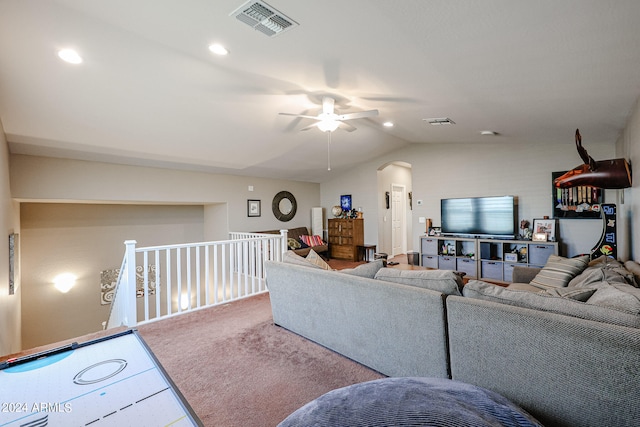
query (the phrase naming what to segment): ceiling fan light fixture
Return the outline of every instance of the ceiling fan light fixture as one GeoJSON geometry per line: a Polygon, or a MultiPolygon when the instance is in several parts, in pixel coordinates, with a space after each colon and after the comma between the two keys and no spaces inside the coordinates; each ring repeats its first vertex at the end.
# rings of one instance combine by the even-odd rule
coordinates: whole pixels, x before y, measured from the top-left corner
{"type": "Polygon", "coordinates": [[[394,123],[390,121],[386,121],[388,122],[384,122],[383,125],[385,127],[390,128],[394,126],[394,123]]]}
{"type": "Polygon", "coordinates": [[[318,128],[323,132],[332,132],[336,130],[339,126],[339,122],[335,120],[331,119],[324,119],[326,120],[319,121],[317,125],[318,128]]]}

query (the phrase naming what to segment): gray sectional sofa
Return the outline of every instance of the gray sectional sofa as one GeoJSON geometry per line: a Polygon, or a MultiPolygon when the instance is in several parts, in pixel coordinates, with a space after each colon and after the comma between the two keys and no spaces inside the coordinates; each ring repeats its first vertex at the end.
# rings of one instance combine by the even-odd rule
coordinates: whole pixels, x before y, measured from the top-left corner
{"type": "Polygon", "coordinates": [[[522,407],[547,426],[634,426],[640,423],[640,406],[637,401],[640,391],[640,289],[634,287],[638,265],[634,263],[625,266],[612,260],[600,260],[587,266],[587,260],[569,260],[558,257],[549,261],[545,269],[531,272],[528,282],[502,287],[479,281],[471,281],[465,285],[455,272],[435,270],[412,271],[383,268],[380,260],[350,270],[328,271],[292,253],[282,262],[266,263],[267,281],[275,323],[389,376],[415,376],[449,378],[483,387],[498,392],[522,407]]]}

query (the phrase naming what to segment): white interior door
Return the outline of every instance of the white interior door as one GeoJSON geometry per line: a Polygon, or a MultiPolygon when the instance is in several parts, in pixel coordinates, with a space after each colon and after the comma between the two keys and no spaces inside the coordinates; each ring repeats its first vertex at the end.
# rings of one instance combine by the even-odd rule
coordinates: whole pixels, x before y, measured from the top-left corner
{"type": "Polygon", "coordinates": [[[405,219],[406,215],[405,208],[406,207],[405,200],[406,189],[405,186],[393,184],[391,194],[392,243],[392,252],[391,256],[395,256],[406,252],[406,224],[405,219]]]}

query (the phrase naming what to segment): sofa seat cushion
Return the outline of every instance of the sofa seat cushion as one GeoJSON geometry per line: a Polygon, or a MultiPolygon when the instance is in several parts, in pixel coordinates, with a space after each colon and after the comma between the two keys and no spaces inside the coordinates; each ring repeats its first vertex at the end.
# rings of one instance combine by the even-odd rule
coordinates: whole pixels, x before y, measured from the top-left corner
{"type": "Polygon", "coordinates": [[[375,279],[428,289],[442,293],[446,295],[462,295],[461,291],[463,284],[461,276],[453,271],[447,270],[403,270],[391,268],[382,268],[375,274],[375,279]]]}
{"type": "Polygon", "coordinates": [[[384,267],[384,261],[381,259],[379,259],[368,263],[362,264],[354,268],[349,268],[347,269],[337,270],[341,273],[363,277],[373,279],[379,270],[384,267]]]}
{"type": "Polygon", "coordinates": [[[587,293],[575,294],[568,293],[565,297],[561,297],[558,290],[541,290],[541,292],[532,292],[520,290],[514,290],[477,280],[471,280],[463,287],[463,295],[467,297],[497,302],[527,308],[571,316],[583,319],[631,327],[640,328],[640,316],[628,311],[612,308],[600,305],[589,304],[589,298],[586,303],[572,298],[584,299],[590,291],[594,295],[597,290],[583,288],[587,293]],[[556,292],[558,295],[552,295],[548,292],[556,292]]]}
{"type": "Polygon", "coordinates": [[[589,256],[583,256],[575,258],[567,258],[556,255],[550,255],[545,265],[539,273],[534,278],[530,283],[542,289],[546,289],[556,287],[566,287],[571,280],[587,268],[588,264],[589,256]]]}

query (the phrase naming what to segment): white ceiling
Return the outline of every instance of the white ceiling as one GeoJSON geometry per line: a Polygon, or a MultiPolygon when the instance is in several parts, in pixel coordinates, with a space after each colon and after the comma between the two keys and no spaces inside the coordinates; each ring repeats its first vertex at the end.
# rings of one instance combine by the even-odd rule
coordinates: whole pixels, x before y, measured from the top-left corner
{"type": "Polygon", "coordinates": [[[504,141],[506,148],[523,144],[573,144],[573,132],[580,127],[585,146],[616,141],[640,92],[640,0],[401,0],[267,0],[269,4],[300,25],[271,39],[228,15],[244,2],[239,0],[0,0],[0,114],[11,152],[88,159],[317,182],[321,182],[350,167],[412,143],[476,143],[504,141]],[[356,132],[335,131],[331,147],[332,171],[327,171],[327,135],[315,129],[299,132],[312,121],[277,114],[281,112],[318,114],[323,93],[335,96],[340,113],[378,108],[380,116],[349,122],[358,128],[356,132]],[[68,65],[57,58],[58,49],[73,46],[85,58],[82,65],[68,65]],[[215,41],[225,44],[232,53],[224,58],[210,54],[207,46],[215,41]],[[448,117],[457,123],[452,126],[428,126],[423,118],[448,117]],[[497,137],[480,136],[482,130],[498,131],[497,137]],[[389,119],[396,124],[391,130],[381,126],[389,119]]]}

